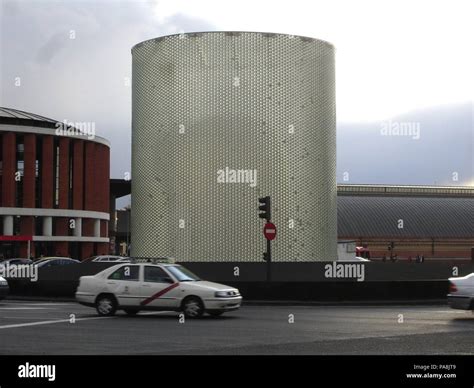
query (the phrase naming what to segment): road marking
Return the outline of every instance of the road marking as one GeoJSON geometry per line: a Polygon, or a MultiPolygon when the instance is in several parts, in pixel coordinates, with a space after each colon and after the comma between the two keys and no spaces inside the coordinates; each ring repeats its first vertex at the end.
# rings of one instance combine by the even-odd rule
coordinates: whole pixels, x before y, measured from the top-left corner
{"type": "Polygon", "coordinates": [[[59,302],[31,302],[15,301],[11,301],[5,300],[1,302],[0,303],[2,305],[37,305],[39,306],[44,305],[53,306],[72,305],[77,305],[77,303],[71,302],[70,303],[64,302],[63,303],[59,302]]]}
{"type": "MultiPolygon", "coordinates": [[[[63,323],[70,322],[70,319],[62,319],[58,320],[53,320],[34,322],[17,324],[13,324],[0,326],[0,330],[3,329],[23,327],[52,324],[59,323],[63,323]]],[[[138,315],[153,315],[168,314],[174,311],[158,311],[156,312],[143,312],[138,315]]],[[[112,317],[91,317],[89,318],[76,318],[75,321],[95,320],[109,318],[114,318],[112,317]]],[[[26,319],[28,318],[22,317],[19,319],[26,319]]],[[[8,317],[3,317],[6,318],[8,317]]]]}
{"type": "Polygon", "coordinates": [[[34,321],[43,320],[50,320],[54,317],[48,316],[43,317],[41,316],[36,316],[32,317],[26,316],[1,316],[0,319],[1,320],[13,319],[18,320],[36,320],[34,321]]]}
{"type": "Polygon", "coordinates": [[[467,311],[451,310],[433,310],[435,311],[430,311],[426,313],[447,313],[464,314],[468,313],[471,311],[467,311]]]}
{"type": "MultiPolygon", "coordinates": [[[[33,326],[41,325],[45,325],[59,323],[69,323],[71,319],[60,319],[62,320],[57,320],[43,321],[27,323],[16,324],[6,325],[0,326],[0,330],[3,329],[15,328],[33,326]]],[[[114,318],[112,317],[91,317],[89,318],[77,318],[76,317],[75,322],[79,321],[92,320],[104,319],[109,318],[114,318]]]]}
{"type": "Polygon", "coordinates": [[[144,312],[137,314],[140,315],[157,315],[164,314],[175,313],[175,311],[159,311],[155,312],[144,312]]]}
{"type": "Polygon", "coordinates": [[[77,305],[77,303],[58,303],[54,302],[42,303],[28,303],[20,302],[17,302],[13,303],[7,303],[5,304],[25,305],[44,306],[56,306],[73,305],[77,305]]]}
{"type": "Polygon", "coordinates": [[[0,310],[43,310],[48,309],[47,307],[0,307],[0,310]]]}

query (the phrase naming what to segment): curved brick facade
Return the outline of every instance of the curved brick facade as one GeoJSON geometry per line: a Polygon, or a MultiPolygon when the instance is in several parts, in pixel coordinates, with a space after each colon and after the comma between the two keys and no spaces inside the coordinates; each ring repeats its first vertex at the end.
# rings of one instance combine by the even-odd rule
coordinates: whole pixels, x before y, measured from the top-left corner
{"type": "Polygon", "coordinates": [[[57,131],[55,121],[12,109],[0,108],[0,158],[2,165],[0,181],[1,186],[0,213],[2,217],[1,230],[1,254],[5,257],[27,257],[28,244],[26,240],[31,239],[30,254],[35,257],[53,255],[83,258],[96,254],[108,253],[108,235],[110,150],[107,140],[97,137],[89,138],[82,134],[77,135],[63,134],[57,131]]]}

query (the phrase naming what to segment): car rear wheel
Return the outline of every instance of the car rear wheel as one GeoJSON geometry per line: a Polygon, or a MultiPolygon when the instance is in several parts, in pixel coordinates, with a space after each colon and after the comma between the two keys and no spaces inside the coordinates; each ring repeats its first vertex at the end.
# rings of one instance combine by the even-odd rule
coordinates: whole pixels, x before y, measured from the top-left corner
{"type": "Polygon", "coordinates": [[[212,311],[208,311],[208,314],[214,317],[216,317],[221,316],[224,312],[225,311],[217,310],[210,310],[212,311]]]}
{"type": "Polygon", "coordinates": [[[186,317],[189,318],[198,318],[202,316],[204,312],[204,307],[200,299],[196,297],[188,297],[183,303],[183,311],[186,317]]]}
{"type": "Polygon", "coordinates": [[[117,305],[114,297],[109,295],[98,296],[96,303],[96,308],[98,315],[103,316],[112,316],[116,313],[117,305]]]}

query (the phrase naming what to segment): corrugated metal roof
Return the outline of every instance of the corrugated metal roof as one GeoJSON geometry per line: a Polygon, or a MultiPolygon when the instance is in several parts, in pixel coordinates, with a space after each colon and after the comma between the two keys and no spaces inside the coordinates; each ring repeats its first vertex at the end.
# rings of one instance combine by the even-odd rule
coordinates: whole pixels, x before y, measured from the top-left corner
{"type": "Polygon", "coordinates": [[[358,184],[338,184],[337,191],[339,196],[345,195],[352,196],[413,196],[432,197],[432,196],[445,198],[446,197],[469,197],[474,198],[474,186],[447,186],[407,185],[358,184]]]}
{"type": "Polygon", "coordinates": [[[338,196],[337,200],[338,218],[338,234],[341,238],[376,237],[415,238],[474,238],[474,198],[395,197],[345,196],[338,196]],[[399,228],[399,220],[403,220],[403,228],[399,228]]]}

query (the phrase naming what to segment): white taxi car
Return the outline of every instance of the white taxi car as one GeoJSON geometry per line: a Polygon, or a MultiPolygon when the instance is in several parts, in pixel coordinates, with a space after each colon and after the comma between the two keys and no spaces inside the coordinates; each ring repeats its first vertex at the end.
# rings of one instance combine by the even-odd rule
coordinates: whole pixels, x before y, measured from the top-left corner
{"type": "Polygon", "coordinates": [[[474,272],[468,275],[463,277],[455,277],[449,278],[449,294],[447,295],[448,303],[451,308],[457,309],[470,310],[474,310],[474,272]]]}
{"type": "Polygon", "coordinates": [[[128,315],[133,315],[142,310],[183,311],[186,317],[195,318],[202,316],[205,312],[213,316],[219,316],[225,312],[236,310],[241,306],[242,298],[238,289],[219,284],[201,280],[193,273],[181,265],[171,264],[136,263],[132,262],[114,265],[92,276],[81,276],[76,293],[76,300],[81,304],[96,308],[98,314],[104,316],[111,316],[118,310],[124,310],[128,315]]]}

